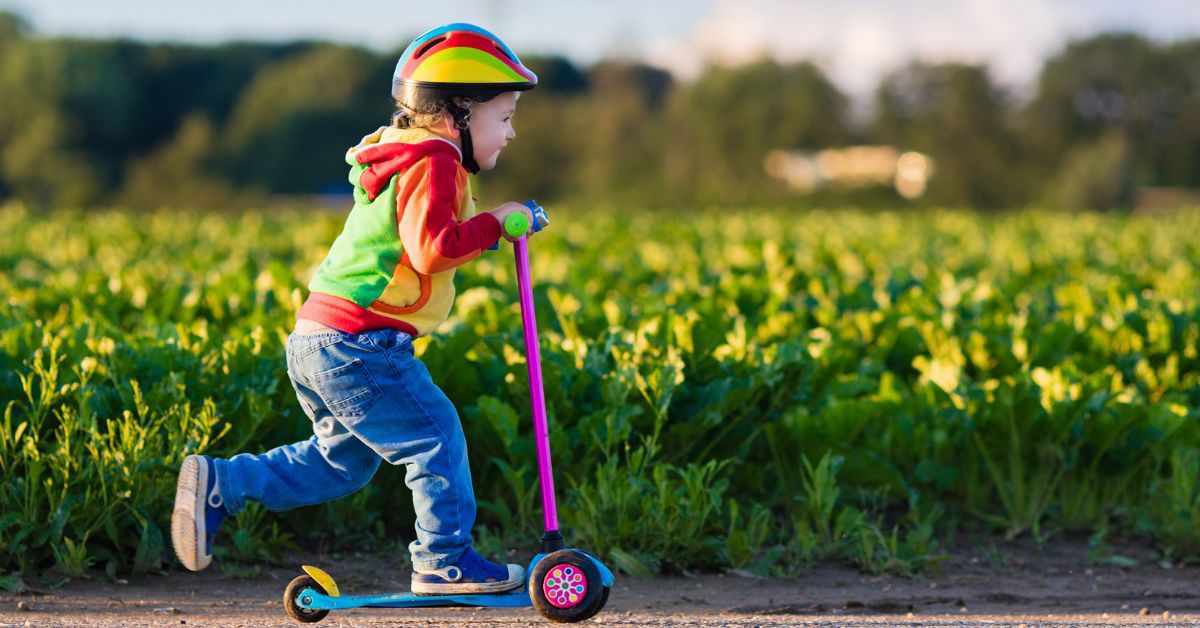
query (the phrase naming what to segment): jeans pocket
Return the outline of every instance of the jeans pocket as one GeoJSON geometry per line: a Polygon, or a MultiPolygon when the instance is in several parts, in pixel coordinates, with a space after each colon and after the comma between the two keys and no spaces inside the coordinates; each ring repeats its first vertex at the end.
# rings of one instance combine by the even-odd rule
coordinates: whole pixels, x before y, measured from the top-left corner
{"type": "Polygon", "coordinates": [[[362,360],[356,358],[344,364],[331,369],[313,374],[312,379],[317,392],[321,399],[335,416],[359,416],[367,414],[382,397],[382,393],[362,360]]]}

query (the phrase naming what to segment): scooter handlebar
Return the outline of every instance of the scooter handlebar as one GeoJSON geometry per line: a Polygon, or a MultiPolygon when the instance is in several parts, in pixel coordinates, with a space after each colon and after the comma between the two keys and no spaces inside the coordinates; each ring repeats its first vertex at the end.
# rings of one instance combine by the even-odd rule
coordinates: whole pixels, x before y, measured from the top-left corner
{"type": "Polygon", "coordinates": [[[548,226],[550,222],[546,210],[539,205],[535,200],[530,200],[523,204],[530,209],[533,215],[533,232],[539,232],[548,226]]]}
{"type": "Polygon", "coordinates": [[[504,223],[505,230],[510,237],[516,238],[526,234],[530,226],[530,222],[524,213],[514,213],[508,215],[504,223]]]}
{"type": "MultiPolygon", "coordinates": [[[[515,238],[530,232],[531,225],[527,215],[514,213],[508,215],[503,225],[505,232],[510,236],[515,238]]],[[[530,209],[533,215],[532,228],[533,233],[539,232],[549,225],[549,219],[546,211],[533,199],[522,204],[530,209]]],[[[487,249],[494,250],[499,250],[499,241],[487,249]]]]}

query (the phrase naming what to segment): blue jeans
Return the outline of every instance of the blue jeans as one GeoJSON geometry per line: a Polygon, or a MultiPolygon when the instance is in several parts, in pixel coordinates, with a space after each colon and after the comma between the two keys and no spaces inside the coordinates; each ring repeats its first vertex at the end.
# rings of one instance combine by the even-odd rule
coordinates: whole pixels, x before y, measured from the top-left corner
{"type": "Polygon", "coordinates": [[[219,487],[230,515],[243,508],[246,500],[253,500],[274,511],[321,503],[348,495],[364,486],[377,472],[381,461],[408,467],[405,482],[412,491],[416,516],[416,539],[409,547],[415,569],[434,570],[454,563],[471,544],[471,532],[476,512],[465,439],[457,412],[442,390],[434,384],[425,366],[415,358],[410,335],[385,328],[352,335],[334,331],[309,335],[290,334],[287,341],[287,370],[303,409],[313,422],[314,435],[306,441],[279,447],[260,455],[240,454],[227,460],[215,459],[219,487]]]}

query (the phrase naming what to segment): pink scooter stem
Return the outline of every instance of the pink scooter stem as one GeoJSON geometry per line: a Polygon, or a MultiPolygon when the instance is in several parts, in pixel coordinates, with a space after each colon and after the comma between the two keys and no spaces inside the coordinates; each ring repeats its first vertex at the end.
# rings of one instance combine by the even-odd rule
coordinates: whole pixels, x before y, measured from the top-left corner
{"type": "Polygon", "coordinates": [[[545,525],[545,532],[557,532],[558,526],[554,486],[540,360],[540,351],[537,332],[527,246],[527,236],[521,236],[514,244],[519,289],[529,378],[530,397],[532,405],[545,525]]]}

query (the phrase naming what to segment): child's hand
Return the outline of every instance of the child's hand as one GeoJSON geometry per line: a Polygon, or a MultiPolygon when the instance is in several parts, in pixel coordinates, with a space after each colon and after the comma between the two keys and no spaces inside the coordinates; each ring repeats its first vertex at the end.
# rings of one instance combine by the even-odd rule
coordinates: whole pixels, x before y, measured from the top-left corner
{"type": "MultiPolygon", "coordinates": [[[[505,224],[505,219],[511,214],[519,212],[524,213],[529,220],[528,224],[532,225],[533,221],[533,215],[529,208],[524,205],[513,202],[508,202],[489,212],[496,217],[502,226],[505,224]]],[[[512,237],[502,228],[501,232],[503,237],[511,242],[515,242],[521,236],[512,237]]]]}

